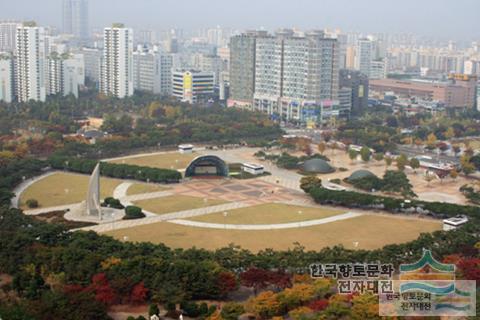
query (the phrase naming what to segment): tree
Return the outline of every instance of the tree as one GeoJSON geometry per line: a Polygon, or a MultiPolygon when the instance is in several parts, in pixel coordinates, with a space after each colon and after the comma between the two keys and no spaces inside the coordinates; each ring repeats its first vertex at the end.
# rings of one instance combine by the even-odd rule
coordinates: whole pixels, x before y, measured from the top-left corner
{"type": "Polygon", "coordinates": [[[318,188],[322,186],[322,180],[315,176],[305,176],[307,177],[302,177],[300,181],[300,187],[304,192],[308,193],[314,188],[318,188]]]}
{"type": "Polygon", "coordinates": [[[35,199],[29,199],[25,202],[27,206],[27,207],[31,209],[36,208],[40,207],[39,206],[39,202],[35,199]]]}
{"type": "Polygon", "coordinates": [[[157,304],[153,303],[155,304],[150,304],[149,309],[149,311],[148,312],[150,317],[154,315],[155,315],[159,316],[160,312],[160,310],[157,304]]]}
{"type": "Polygon", "coordinates": [[[457,179],[458,175],[459,175],[457,170],[456,169],[452,169],[450,172],[450,177],[455,180],[457,179]]]}
{"type": "Polygon", "coordinates": [[[374,159],[379,162],[384,160],[384,154],[379,152],[380,153],[375,153],[374,155],[374,159]]]}
{"type": "Polygon", "coordinates": [[[357,159],[358,155],[358,152],[356,150],[350,149],[349,149],[348,153],[349,157],[352,162],[357,159]]]}
{"type": "Polygon", "coordinates": [[[434,133],[430,133],[427,137],[427,147],[431,149],[434,149],[437,142],[437,138],[435,134],[434,133]]]}
{"type": "Polygon", "coordinates": [[[224,297],[229,293],[233,291],[237,288],[237,280],[234,274],[231,272],[224,271],[224,272],[219,272],[217,281],[220,293],[221,296],[224,297]]]}
{"type": "Polygon", "coordinates": [[[366,162],[370,161],[371,155],[371,150],[367,147],[365,146],[361,148],[360,154],[363,161],[366,162]]]}
{"type": "Polygon", "coordinates": [[[391,166],[393,162],[393,158],[389,156],[386,156],[384,159],[385,163],[387,168],[391,166]]]}
{"type": "Polygon", "coordinates": [[[248,287],[252,287],[256,296],[258,290],[265,288],[268,284],[270,280],[270,273],[266,270],[258,268],[253,267],[244,272],[240,274],[240,278],[242,285],[248,287]]]}
{"type": "Polygon", "coordinates": [[[326,144],[324,142],[320,142],[317,146],[318,150],[320,153],[321,154],[323,155],[326,149],[326,144]]]}
{"type": "Polygon", "coordinates": [[[460,158],[460,162],[461,168],[463,173],[468,176],[476,170],[475,166],[471,161],[471,157],[465,154],[460,158]]]}
{"type": "Polygon", "coordinates": [[[379,320],[383,318],[378,315],[378,297],[371,294],[364,294],[358,295],[353,297],[352,302],[353,303],[352,310],[352,318],[350,319],[357,320],[365,320],[363,319],[379,320]]]}
{"type": "Polygon", "coordinates": [[[396,160],[396,163],[398,170],[403,171],[405,170],[406,166],[408,163],[409,162],[407,156],[405,154],[401,154],[396,160]]]}
{"type": "Polygon", "coordinates": [[[430,171],[426,171],[424,177],[425,181],[427,181],[427,185],[429,186],[431,181],[435,180],[436,179],[436,175],[432,172],[430,171]]]}
{"type": "Polygon", "coordinates": [[[221,310],[221,315],[222,319],[227,320],[237,320],[239,316],[246,312],[242,304],[234,302],[229,302],[225,304],[224,304],[221,310]]]}
{"type": "Polygon", "coordinates": [[[451,127],[450,127],[445,131],[444,135],[446,139],[450,139],[454,137],[455,137],[455,130],[451,127]]]}
{"type": "Polygon", "coordinates": [[[415,158],[411,158],[409,163],[411,168],[416,172],[417,169],[420,168],[420,162],[417,158],[413,157],[415,158]]]}
{"type": "Polygon", "coordinates": [[[148,295],[149,290],[145,287],[143,281],[133,287],[130,298],[130,302],[133,304],[140,304],[145,303],[146,300],[148,295]]]}
{"type": "Polygon", "coordinates": [[[276,294],[271,291],[264,291],[257,296],[252,298],[247,302],[246,307],[247,311],[251,312],[258,316],[259,318],[264,319],[269,319],[280,313],[281,305],[276,294]]]}

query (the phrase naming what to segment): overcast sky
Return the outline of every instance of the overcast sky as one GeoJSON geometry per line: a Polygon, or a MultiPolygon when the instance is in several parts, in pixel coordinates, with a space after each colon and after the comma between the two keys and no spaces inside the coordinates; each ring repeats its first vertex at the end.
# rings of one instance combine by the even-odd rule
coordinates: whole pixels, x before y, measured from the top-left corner
{"type": "MultiPolygon", "coordinates": [[[[239,29],[264,27],[271,30],[280,27],[297,27],[302,29],[317,28],[340,28],[347,31],[378,32],[405,32],[451,39],[465,40],[480,39],[480,0],[265,0],[90,0],[90,18],[92,27],[101,27],[116,22],[123,22],[134,28],[168,29],[174,27],[186,29],[213,27],[217,25],[239,29]]],[[[0,0],[0,19],[8,19],[35,20],[41,24],[61,26],[61,0],[0,0]]]]}

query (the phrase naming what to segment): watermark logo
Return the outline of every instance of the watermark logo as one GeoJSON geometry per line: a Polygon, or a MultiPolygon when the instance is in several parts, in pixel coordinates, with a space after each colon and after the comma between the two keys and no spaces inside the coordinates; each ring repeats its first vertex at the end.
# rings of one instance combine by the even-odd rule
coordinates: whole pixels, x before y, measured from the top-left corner
{"type": "Polygon", "coordinates": [[[471,280],[456,280],[455,275],[455,265],[451,264],[444,264],[434,259],[430,250],[424,250],[422,258],[418,261],[412,264],[401,264],[399,270],[399,280],[392,280],[392,285],[393,293],[379,294],[379,312],[380,316],[440,316],[454,317],[476,316],[476,282],[471,280]]]}

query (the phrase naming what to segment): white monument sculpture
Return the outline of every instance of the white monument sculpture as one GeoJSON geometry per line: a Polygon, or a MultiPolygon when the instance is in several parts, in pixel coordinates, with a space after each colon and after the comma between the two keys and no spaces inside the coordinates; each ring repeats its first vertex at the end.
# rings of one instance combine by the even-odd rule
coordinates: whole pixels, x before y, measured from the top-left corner
{"type": "Polygon", "coordinates": [[[93,216],[102,219],[102,213],[100,201],[100,164],[98,163],[95,168],[89,180],[88,190],[86,204],[86,212],[88,216],[93,216]]]}

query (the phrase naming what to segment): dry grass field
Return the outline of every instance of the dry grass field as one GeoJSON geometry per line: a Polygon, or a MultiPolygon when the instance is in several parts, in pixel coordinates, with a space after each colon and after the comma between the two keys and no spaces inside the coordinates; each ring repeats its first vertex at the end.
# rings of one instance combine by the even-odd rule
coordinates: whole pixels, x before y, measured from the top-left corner
{"type": "Polygon", "coordinates": [[[304,221],[320,219],[346,213],[343,211],[327,208],[314,208],[272,203],[232,210],[230,210],[225,218],[223,213],[217,213],[190,218],[189,220],[211,223],[244,224],[277,224],[304,221]]]}
{"type": "Polygon", "coordinates": [[[225,203],[225,201],[213,199],[207,199],[207,201],[203,198],[180,195],[175,195],[173,196],[169,196],[146,200],[136,201],[135,204],[143,209],[160,215],[163,214],[174,212],[213,206],[225,203]]]}
{"type": "MultiPolygon", "coordinates": [[[[40,207],[49,207],[77,203],[86,200],[89,176],[84,175],[65,173],[56,173],[40,180],[29,187],[21,194],[20,201],[20,207],[24,209],[26,208],[25,203],[28,199],[34,199],[38,200],[40,207]]],[[[106,178],[101,178],[100,182],[101,188],[101,198],[112,196],[114,189],[122,182],[121,180],[106,178]]]]}
{"type": "Polygon", "coordinates": [[[159,154],[121,159],[111,160],[112,163],[128,164],[142,166],[152,167],[156,168],[175,169],[185,169],[191,162],[194,159],[199,155],[195,153],[189,154],[181,154],[177,152],[173,152],[171,153],[159,154]]]}
{"type": "Polygon", "coordinates": [[[164,222],[118,230],[106,233],[119,239],[127,236],[129,241],[142,242],[162,243],[174,248],[186,248],[197,247],[211,250],[227,246],[232,243],[255,252],[263,249],[270,248],[277,250],[285,250],[294,247],[294,243],[299,243],[309,250],[318,250],[327,246],[341,245],[351,249],[377,249],[389,244],[408,242],[415,239],[422,233],[428,233],[442,229],[441,221],[410,219],[385,216],[366,215],[354,218],[306,228],[265,231],[251,231],[210,229],[182,226],[164,222]]]}

